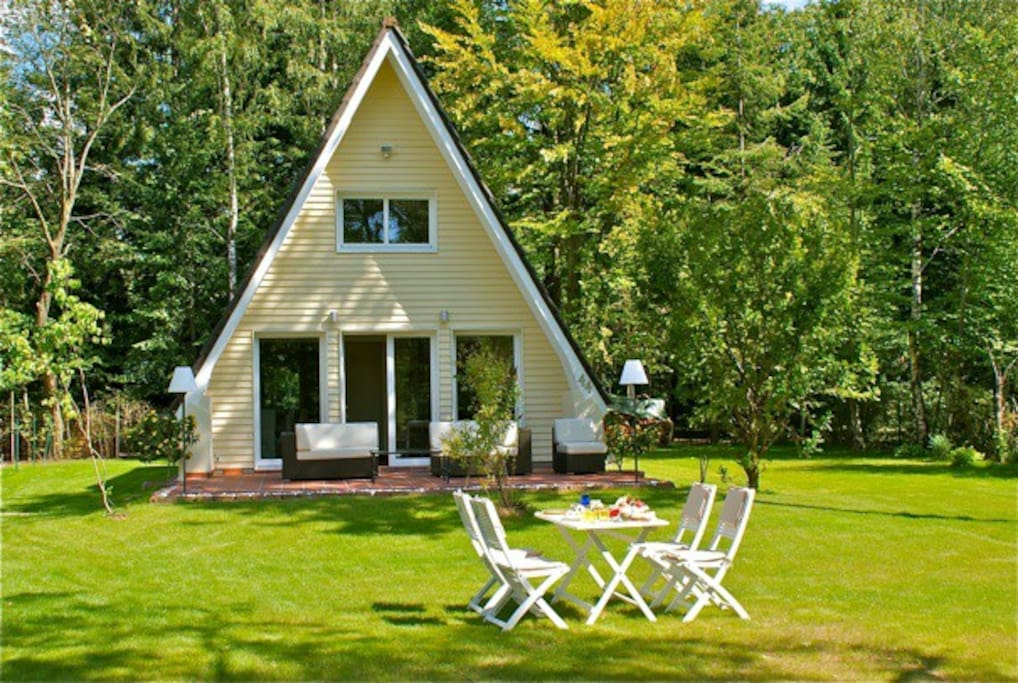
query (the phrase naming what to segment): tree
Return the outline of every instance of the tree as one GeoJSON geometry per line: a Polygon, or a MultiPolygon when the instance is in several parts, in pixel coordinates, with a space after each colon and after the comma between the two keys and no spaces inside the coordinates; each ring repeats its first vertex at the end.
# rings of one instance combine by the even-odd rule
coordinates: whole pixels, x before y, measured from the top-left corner
{"type": "Polygon", "coordinates": [[[68,260],[75,232],[86,229],[92,217],[76,211],[83,180],[89,175],[104,172],[90,159],[94,147],[119,109],[134,95],[135,87],[123,53],[131,51],[130,12],[88,2],[71,5],[60,3],[12,2],[3,18],[3,32],[11,37],[5,58],[17,62],[5,69],[9,82],[10,131],[13,143],[5,146],[4,174],[0,181],[24,208],[32,231],[25,243],[35,285],[34,335],[41,343],[33,346],[43,360],[40,369],[53,432],[53,452],[58,458],[62,451],[65,410],[68,406],[66,381],[62,381],[66,363],[74,364],[74,359],[61,357],[56,350],[78,348],[76,335],[69,344],[58,336],[61,328],[79,329],[87,337],[98,316],[69,293],[72,269],[68,260]],[[65,304],[62,321],[54,327],[54,304],[65,304]]]}
{"type": "Polygon", "coordinates": [[[973,302],[983,300],[975,286],[988,281],[972,277],[978,269],[975,265],[1010,233],[1005,227],[1014,216],[1014,100],[1015,70],[1000,65],[1014,61],[1016,28],[1011,3],[987,0],[973,3],[872,3],[872,22],[862,39],[871,57],[871,81],[876,94],[873,119],[867,132],[873,138],[872,251],[866,270],[874,273],[883,309],[898,312],[887,317],[887,327],[902,337],[911,403],[913,442],[926,444],[933,423],[958,431],[956,439],[977,440],[979,427],[972,421],[974,358],[983,356],[985,344],[964,341],[980,334],[972,325],[973,302]]]}
{"type": "Polygon", "coordinates": [[[655,230],[662,218],[663,198],[682,182],[686,161],[681,140],[696,141],[702,129],[716,124],[700,92],[705,86],[694,66],[710,41],[710,27],[698,3],[636,3],[620,0],[584,0],[577,2],[474,3],[458,0],[455,32],[425,26],[436,42],[436,56],[428,63],[437,69],[433,82],[470,149],[549,290],[598,367],[607,372],[623,352],[654,360],[661,354],[653,331],[657,312],[642,297],[639,234],[655,230]]]}
{"type": "Polygon", "coordinates": [[[647,242],[644,252],[650,254],[655,298],[671,311],[669,344],[690,396],[696,403],[695,422],[722,424],[746,450],[740,461],[751,487],[759,487],[762,459],[776,441],[786,436],[792,414],[811,412],[813,397],[839,391],[861,359],[841,345],[854,292],[858,263],[851,246],[847,211],[829,190],[837,181],[837,171],[828,150],[830,133],[822,118],[808,112],[805,99],[790,91],[785,75],[798,67],[787,52],[783,56],[777,46],[795,38],[780,15],[761,14],[754,3],[734,2],[725,6],[728,51],[719,58],[730,77],[722,83],[716,97],[731,114],[723,135],[718,135],[695,186],[696,194],[672,205],[669,226],[647,242]]]}

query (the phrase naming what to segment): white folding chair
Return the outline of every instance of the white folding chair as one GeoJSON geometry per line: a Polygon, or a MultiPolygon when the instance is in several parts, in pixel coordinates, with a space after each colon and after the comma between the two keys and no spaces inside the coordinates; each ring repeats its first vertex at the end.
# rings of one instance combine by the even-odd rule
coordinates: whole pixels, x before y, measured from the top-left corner
{"type": "Polygon", "coordinates": [[[482,541],[468,501],[470,496],[457,489],[453,494],[457,509],[471,545],[488,570],[489,578],[467,604],[469,608],[483,615],[485,607],[484,598],[492,588],[498,585],[502,590],[492,597],[493,601],[509,590],[507,586],[501,581],[499,576],[490,563],[484,550],[482,541]]]}
{"type": "MultiPolygon", "coordinates": [[[[509,587],[501,578],[499,570],[492,564],[485,551],[484,544],[470,505],[470,495],[458,490],[453,493],[457,509],[472,546],[489,573],[489,578],[468,603],[469,608],[481,614],[486,610],[497,604],[503,604],[510,591],[509,587]],[[495,586],[499,587],[486,602],[485,597],[495,586]]],[[[537,555],[534,551],[522,549],[512,549],[512,555],[519,559],[537,555]]]]}
{"type": "MultiPolygon", "coordinates": [[[[682,510],[676,534],[671,541],[648,541],[632,544],[628,553],[648,558],[659,554],[686,550],[697,549],[707,529],[707,521],[714,503],[717,489],[716,485],[699,482],[693,482],[682,510]],[[693,535],[690,539],[686,539],[687,534],[693,535]]],[[[641,587],[640,592],[650,598],[657,598],[659,591],[650,592],[654,584],[662,573],[661,564],[650,560],[653,568],[650,576],[641,587]]],[[[662,590],[668,591],[670,587],[666,585],[662,590]]]]}
{"type": "Polygon", "coordinates": [[[549,589],[570,571],[567,564],[532,555],[522,554],[508,545],[505,532],[491,499],[477,497],[467,497],[467,501],[477,525],[483,549],[491,566],[498,577],[508,588],[503,597],[499,595],[501,588],[481,612],[484,618],[505,630],[512,630],[528,611],[548,617],[558,628],[567,629],[567,625],[543,597],[549,589]],[[498,613],[510,597],[519,604],[507,620],[500,619],[498,613]],[[541,580],[536,586],[531,582],[541,580]]]}
{"type": "Polygon", "coordinates": [[[648,559],[658,565],[667,581],[666,590],[659,593],[651,606],[660,605],[673,588],[678,593],[666,608],[670,611],[680,606],[687,607],[683,621],[692,621],[706,605],[712,603],[723,609],[731,608],[743,619],[750,619],[749,614],[739,602],[721,583],[731,567],[744,535],[756,493],[754,489],[734,487],[727,493],[720,515],[717,528],[708,549],[669,551],[648,555],[648,559]]]}

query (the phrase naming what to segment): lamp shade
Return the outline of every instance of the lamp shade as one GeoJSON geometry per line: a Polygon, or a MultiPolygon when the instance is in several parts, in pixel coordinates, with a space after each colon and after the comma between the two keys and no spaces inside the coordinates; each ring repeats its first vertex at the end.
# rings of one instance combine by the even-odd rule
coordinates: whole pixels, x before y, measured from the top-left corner
{"type": "Polygon", "coordinates": [[[625,362],[619,384],[623,386],[642,385],[650,384],[644,368],[640,360],[630,359],[625,362]]]}
{"type": "Polygon", "coordinates": [[[177,366],[174,371],[170,384],[168,388],[168,393],[185,394],[197,390],[197,385],[191,367],[187,366],[177,366]]]}

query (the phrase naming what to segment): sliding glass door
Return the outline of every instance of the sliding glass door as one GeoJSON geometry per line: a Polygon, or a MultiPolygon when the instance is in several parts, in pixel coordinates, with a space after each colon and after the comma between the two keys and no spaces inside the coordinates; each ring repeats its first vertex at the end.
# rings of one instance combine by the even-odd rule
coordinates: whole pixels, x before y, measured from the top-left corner
{"type": "Polygon", "coordinates": [[[427,462],[419,458],[395,457],[413,451],[422,451],[428,449],[428,424],[432,418],[436,388],[433,374],[432,337],[345,335],[343,341],[346,421],[373,421],[379,425],[379,442],[383,450],[393,453],[392,457],[380,459],[380,463],[398,466],[421,465],[427,462]]]}

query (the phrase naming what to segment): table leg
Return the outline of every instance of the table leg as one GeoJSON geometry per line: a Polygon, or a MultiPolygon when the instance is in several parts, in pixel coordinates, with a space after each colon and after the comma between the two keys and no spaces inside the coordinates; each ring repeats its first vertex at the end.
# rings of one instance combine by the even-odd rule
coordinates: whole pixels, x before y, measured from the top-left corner
{"type": "Polygon", "coordinates": [[[603,587],[606,583],[589,560],[588,554],[593,545],[589,537],[585,541],[582,546],[574,539],[573,534],[563,527],[558,527],[563,536],[575,553],[575,558],[568,573],[564,576],[552,598],[553,603],[561,599],[568,600],[589,612],[593,606],[588,602],[569,592],[568,588],[571,582],[582,568],[586,568],[599,587],[603,587]]]}
{"type": "MultiPolygon", "coordinates": [[[[631,546],[621,564],[616,562],[614,557],[595,532],[590,532],[591,538],[598,548],[604,560],[614,572],[612,579],[605,585],[601,596],[598,601],[590,611],[586,623],[590,625],[594,624],[615,592],[618,585],[622,583],[629,595],[617,594],[620,598],[638,606],[650,622],[656,622],[656,617],[647,605],[638,591],[626,574],[635,559],[637,552],[631,546]]],[[[649,531],[644,529],[632,543],[638,543],[643,541],[649,531]]]]}

